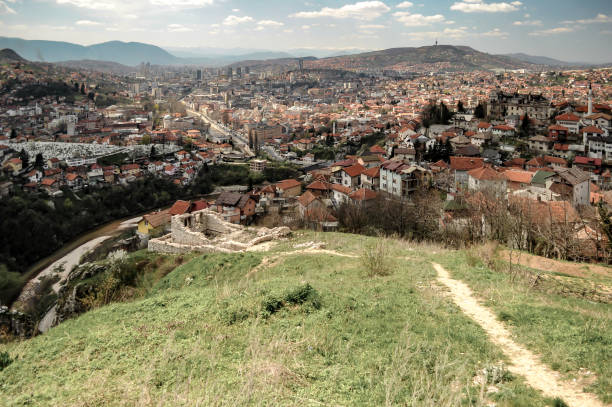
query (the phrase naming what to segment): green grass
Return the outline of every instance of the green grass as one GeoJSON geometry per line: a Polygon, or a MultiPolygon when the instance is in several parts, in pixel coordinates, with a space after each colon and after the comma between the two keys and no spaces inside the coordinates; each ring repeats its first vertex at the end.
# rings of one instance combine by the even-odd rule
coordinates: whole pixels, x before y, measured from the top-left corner
{"type": "Polygon", "coordinates": [[[3,405],[69,406],[198,405],[396,405],[439,406],[482,405],[494,400],[498,406],[529,406],[554,405],[514,376],[495,384],[497,392],[487,394],[487,387],[474,382],[484,369],[505,361],[500,350],[489,342],[483,330],[461,312],[432,282],[436,277],[429,261],[430,257],[461,260],[461,254],[424,246],[410,247],[407,243],[387,239],[391,268],[389,276],[369,277],[360,257],[365,243],[374,239],[361,236],[304,232],[264,253],[212,254],[196,257],[166,275],[149,278],[145,297],[131,302],[111,304],[70,320],[31,340],[0,345],[0,352],[7,352],[14,361],[0,372],[0,399],[3,405]],[[358,256],[352,258],[321,254],[287,254],[247,276],[263,259],[293,250],[295,244],[312,241],[327,241],[327,249],[358,256]]]}
{"type": "MultiPolygon", "coordinates": [[[[568,380],[575,379],[582,383],[585,390],[597,394],[605,403],[612,403],[612,309],[609,304],[598,303],[575,297],[537,291],[517,280],[513,281],[508,273],[492,271],[479,262],[467,261],[470,254],[462,253],[446,255],[437,260],[451,271],[453,277],[465,281],[479,297],[485,299],[485,305],[491,308],[506,325],[515,336],[517,341],[525,345],[531,350],[541,355],[544,363],[558,371],[568,380]],[[588,370],[592,374],[585,374],[588,370]]],[[[576,284],[588,285],[589,281],[580,282],[581,278],[569,277],[576,284]]]]}

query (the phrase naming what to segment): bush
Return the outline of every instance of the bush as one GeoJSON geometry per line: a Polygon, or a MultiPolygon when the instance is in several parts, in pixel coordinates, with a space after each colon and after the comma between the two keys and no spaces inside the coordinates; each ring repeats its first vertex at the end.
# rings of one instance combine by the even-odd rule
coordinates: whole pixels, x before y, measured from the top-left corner
{"type": "Polygon", "coordinates": [[[5,265],[0,265],[0,305],[9,305],[16,299],[20,292],[23,284],[23,277],[19,273],[15,272],[9,272],[5,265]]]}
{"type": "Polygon", "coordinates": [[[569,405],[560,398],[559,399],[558,397],[553,400],[553,407],[569,407],[569,405]]]}
{"type": "Polygon", "coordinates": [[[13,361],[13,360],[8,353],[9,352],[0,352],[0,371],[4,370],[4,368],[8,367],[13,361]]]}
{"type": "Polygon", "coordinates": [[[389,257],[384,238],[378,238],[373,242],[366,243],[361,257],[369,276],[383,276],[391,274],[391,268],[389,262],[389,257]]]}
{"type": "Polygon", "coordinates": [[[311,308],[316,310],[320,309],[322,305],[319,293],[308,283],[289,290],[282,295],[271,295],[265,298],[262,304],[262,315],[265,317],[269,316],[277,312],[287,305],[303,305],[307,306],[305,309],[311,308]]]}

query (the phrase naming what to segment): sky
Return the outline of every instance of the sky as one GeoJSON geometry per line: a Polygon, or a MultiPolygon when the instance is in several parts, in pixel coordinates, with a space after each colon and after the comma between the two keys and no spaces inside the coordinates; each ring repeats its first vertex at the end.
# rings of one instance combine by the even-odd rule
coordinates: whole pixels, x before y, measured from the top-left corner
{"type": "Polygon", "coordinates": [[[373,50],[395,47],[432,45],[437,39],[440,44],[468,45],[478,50],[493,53],[523,52],[527,54],[549,56],[567,61],[612,62],[612,0],[416,0],[412,1],[392,0],[353,1],[349,0],[305,1],[283,0],[0,0],[0,36],[65,41],[86,45],[114,40],[146,42],[163,47],[249,48],[284,51],[301,48],[333,51],[351,49],[373,50]]]}

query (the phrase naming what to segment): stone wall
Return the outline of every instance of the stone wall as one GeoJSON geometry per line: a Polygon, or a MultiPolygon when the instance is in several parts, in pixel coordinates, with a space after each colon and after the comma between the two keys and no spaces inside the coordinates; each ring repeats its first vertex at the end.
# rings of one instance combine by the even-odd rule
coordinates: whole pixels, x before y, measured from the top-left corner
{"type": "Polygon", "coordinates": [[[247,228],[224,221],[221,215],[209,209],[205,209],[191,214],[177,215],[172,217],[170,234],[148,241],[148,251],[171,253],[184,253],[192,251],[205,252],[231,252],[244,251],[250,247],[263,242],[277,239],[290,234],[290,230],[285,227],[272,229],[262,228],[247,228]]]}

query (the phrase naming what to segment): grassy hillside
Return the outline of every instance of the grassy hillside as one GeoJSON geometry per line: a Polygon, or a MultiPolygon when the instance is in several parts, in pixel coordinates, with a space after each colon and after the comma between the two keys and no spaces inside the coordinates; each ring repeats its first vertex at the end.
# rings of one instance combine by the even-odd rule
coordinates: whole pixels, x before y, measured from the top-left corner
{"type": "Polygon", "coordinates": [[[530,295],[526,288],[469,259],[469,254],[387,239],[386,273],[373,276],[362,253],[374,253],[375,238],[341,234],[304,232],[263,252],[196,256],[156,282],[149,278],[142,299],[105,306],[68,321],[34,339],[0,345],[0,352],[7,352],[14,361],[0,372],[0,397],[3,405],[117,406],[122,405],[408,405],[433,406],[480,405],[494,402],[499,406],[563,405],[546,398],[500,367],[505,358],[480,327],[460,311],[436,282],[431,260],[442,263],[491,301],[490,306],[511,322],[511,331],[534,351],[541,351],[554,368],[568,375],[582,367],[597,373],[597,379],[589,385],[603,398],[611,392],[604,365],[611,357],[602,352],[611,336],[609,309],[559,296],[530,295]],[[556,334],[574,324],[577,337],[585,337],[579,351],[563,358],[572,338],[556,334]],[[295,246],[310,241],[326,242],[326,251],[309,252],[295,246]],[[575,318],[562,324],[566,314],[575,318]],[[548,322],[538,324],[535,315],[548,322]]]}

